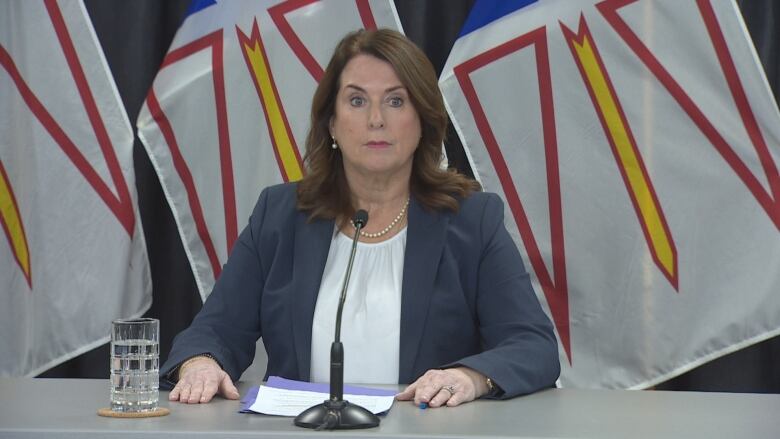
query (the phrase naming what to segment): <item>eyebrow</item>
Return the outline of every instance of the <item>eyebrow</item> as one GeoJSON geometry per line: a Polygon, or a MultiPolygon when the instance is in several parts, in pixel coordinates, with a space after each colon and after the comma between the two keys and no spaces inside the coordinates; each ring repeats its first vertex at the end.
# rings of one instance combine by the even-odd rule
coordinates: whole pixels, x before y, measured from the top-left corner
{"type": "MultiPolygon", "coordinates": [[[[387,89],[383,92],[388,93],[401,89],[399,90],[406,90],[406,88],[402,85],[397,85],[387,89]]],[[[367,93],[367,91],[361,87],[353,84],[348,84],[343,87],[345,88],[349,88],[357,90],[364,93],[367,93]]]]}

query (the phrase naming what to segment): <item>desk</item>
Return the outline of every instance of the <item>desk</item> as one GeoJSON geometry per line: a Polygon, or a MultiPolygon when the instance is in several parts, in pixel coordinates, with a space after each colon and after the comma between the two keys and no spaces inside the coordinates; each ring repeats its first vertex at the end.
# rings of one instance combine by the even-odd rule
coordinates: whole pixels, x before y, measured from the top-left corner
{"type": "MultiPolygon", "coordinates": [[[[352,431],[319,432],[293,427],[291,418],[237,413],[240,403],[217,398],[207,405],[187,405],[167,402],[167,392],[161,392],[161,405],[171,409],[171,414],[165,417],[138,419],[103,418],[96,415],[97,408],[108,406],[109,385],[107,380],[71,379],[38,379],[2,378],[0,382],[0,438],[98,438],[167,437],[238,438],[364,437],[371,438],[474,438],[497,437],[550,438],[780,438],[780,395],[645,391],[622,391],[553,389],[506,401],[477,401],[455,408],[421,410],[406,402],[396,402],[390,412],[376,429],[352,431]]],[[[242,396],[252,383],[239,383],[242,396]]]]}

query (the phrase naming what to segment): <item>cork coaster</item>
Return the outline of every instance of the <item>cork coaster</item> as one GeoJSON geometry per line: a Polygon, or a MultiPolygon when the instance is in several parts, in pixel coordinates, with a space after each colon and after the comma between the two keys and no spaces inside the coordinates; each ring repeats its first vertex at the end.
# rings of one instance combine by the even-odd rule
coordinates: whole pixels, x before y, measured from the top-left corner
{"type": "Polygon", "coordinates": [[[165,416],[169,414],[170,410],[164,407],[159,407],[156,409],[151,411],[139,412],[118,412],[114,411],[109,408],[102,408],[97,411],[97,415],[105,417],[124,418],[139,418],[156,417],[165,416]]]}

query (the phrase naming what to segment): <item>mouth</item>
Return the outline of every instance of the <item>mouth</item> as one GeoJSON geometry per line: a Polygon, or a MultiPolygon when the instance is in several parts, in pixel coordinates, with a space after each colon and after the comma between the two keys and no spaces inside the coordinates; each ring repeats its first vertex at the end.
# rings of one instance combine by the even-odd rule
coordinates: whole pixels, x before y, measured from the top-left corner
{"type": "Polygon", "coordinates": [[[383,141],[373,141],[373,140],[365,143],[365,147],[366,146],[370,148],[385,148],[390,146],[391,145],[389,142],[383,141]]]}

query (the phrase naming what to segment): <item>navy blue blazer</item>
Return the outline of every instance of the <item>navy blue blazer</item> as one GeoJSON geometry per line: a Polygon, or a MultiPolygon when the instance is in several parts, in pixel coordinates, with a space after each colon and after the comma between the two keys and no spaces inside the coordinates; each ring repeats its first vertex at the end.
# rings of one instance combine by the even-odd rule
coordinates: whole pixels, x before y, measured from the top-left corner
{"type": "MultiPolygon", "coordinates": [[[[479,192],[460,200],[459,212],[430,212],[412,198],[409,206],[407,238],[403,272],[398,383],[410,383],[430,369],[463,365],[474,369],[491,378],[504,392],[501,398],[529,393],[554,385],[560,371],[557,343],[551,323],[539,304],[517,248],[504,226],[503,203],[497,195],[479,192]]],[[[334,220],[308,221],[307,213],[297,210],[296,183],[267,187],[260,196],[246,228],[242,231],[212,292],[189,328],[178,335],[161,373],[164,378],[181,362],[199,353],[211,353],[235,382],[254,359],[256,341],[262,337],[268,356],[266,377],[273,375],[308,381],[310,373],[311,332],[315,305],[334,230],[334,220]]]]}

